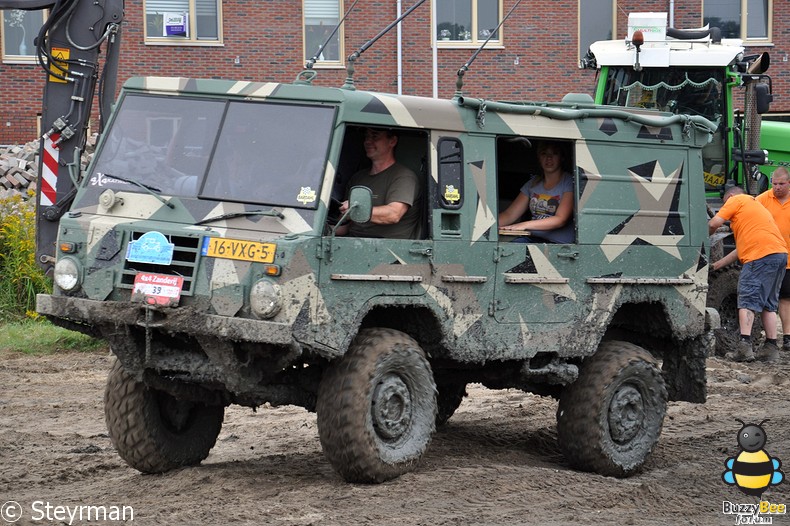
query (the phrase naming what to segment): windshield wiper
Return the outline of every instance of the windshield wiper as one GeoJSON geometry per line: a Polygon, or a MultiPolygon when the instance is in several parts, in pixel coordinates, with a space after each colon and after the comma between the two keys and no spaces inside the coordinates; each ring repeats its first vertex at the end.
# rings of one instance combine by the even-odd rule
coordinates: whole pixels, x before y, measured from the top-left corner
{"type": "Polygon", "coordinates": [[[169,208],[173,209],[176,207],[172,203],[164,199],[161,195],[161,189],[159,189],[132,179],[110,174],[105,173],[104,176],[131,184],[139,187],[143,189],[147,192],[155,197],[161,202],[169,208]]]}
{"type": "Polygon", "coordinates": [[[267,210],[256,210],[236,212],[232,212],[213,217],[207,218],[196,222],[195,225],[200,225],[220,220],[241,217],[258,215],[276,217],[280,219],[285,219],[285,215],[280,211],[273,209],[267,210]]]}

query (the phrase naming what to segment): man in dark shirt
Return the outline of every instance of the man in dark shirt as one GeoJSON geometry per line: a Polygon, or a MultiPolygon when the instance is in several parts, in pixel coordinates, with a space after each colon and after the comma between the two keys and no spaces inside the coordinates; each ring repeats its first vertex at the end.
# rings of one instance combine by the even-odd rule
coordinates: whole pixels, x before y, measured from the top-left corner
{"type": "MultiPolygon", "coordinates": [[[[420,197],[420,186],[417,176],[408,168],[396,162],[394,152],[399,138],[393,130],[385,129],[366,129],[364,144],[366,154],[372,163],[370,169],[361,170],[352,176],[347,186],[347,193],[353,186],[364,186],[371,190],[373,198],[373,209],[370,221],[364,224],[351,222],[338,227],[337,234],[359,237],[374,237],[412,239],[420,237],[420,213],[417,204],[420,197]]],[[[340,205],[340,213],[344,214],[348,209],[349,204],[347,200],[340,205]]]]}

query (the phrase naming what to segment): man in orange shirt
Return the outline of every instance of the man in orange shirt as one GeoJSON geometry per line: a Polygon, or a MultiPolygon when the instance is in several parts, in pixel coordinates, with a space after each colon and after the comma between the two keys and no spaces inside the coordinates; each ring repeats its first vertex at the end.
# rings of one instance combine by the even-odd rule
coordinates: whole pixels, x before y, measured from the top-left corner
{"type": "MultiPolygon", "coordinates": [[[[768,190],[757,196],[756,200],[766,207],[773,217],[785,241],[790,253],[790,172],[784,167],[779,167],[773,172],[771,180],[773,189],[768,190]]],[[[786,271],[779,292],[779,315],[781,319],[783,338],[783,350],[790,350],[790,272],[786,271]]],[[[790,268],[790,262],[787,267],[790,268]]]]}
{"type": "Polygon", "coordinates": [[[776,313],[778,308],[779,288],[784,276],[788,258],[787,245],[770,212],[740,187],[731,187],[724,195],[722,209],[708,222],[711,235],[729,219],[736,243],[736,250],[712,264],[714,270],[732,263],[737,257],[743,265],[738,282],[738,308],[740,340],[737,350],[727,354],[726,358],[738,361],[752,361],[756,358],[752,348],[751,333],[755,313],[760,312],[767,339],[757,356],[761,360],[771,362],[778,360],[776,313]]]}

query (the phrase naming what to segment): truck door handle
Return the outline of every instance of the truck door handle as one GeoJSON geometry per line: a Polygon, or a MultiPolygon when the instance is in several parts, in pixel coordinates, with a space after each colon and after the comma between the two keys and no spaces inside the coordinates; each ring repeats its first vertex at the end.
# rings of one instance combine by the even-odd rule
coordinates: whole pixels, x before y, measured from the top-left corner
{"type": "Polygon", "coordinates": [[[570,251],[566,252],[558,252],[557,255],[558,257],[572,259],[578,259],[579,255],[579,251],[570,251]]]}
{"type": "Polygon", "coordinates": [[[427,257],[431,257],[432,255],[432,248],[412,248],[408,251],[412,254],[418,255],[422,255],[427,257]]]}

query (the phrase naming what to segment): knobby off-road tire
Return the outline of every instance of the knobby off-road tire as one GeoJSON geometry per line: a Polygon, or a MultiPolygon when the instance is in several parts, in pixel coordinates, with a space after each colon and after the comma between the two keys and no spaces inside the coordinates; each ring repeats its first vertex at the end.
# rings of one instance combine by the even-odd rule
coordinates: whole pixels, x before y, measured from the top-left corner
{"type": "Polygon", "coordinates": [[[465,383],[437,383],[437,406],[436,427],[444,425],[452,416],[467,395],[465,383]]]}
{"type": "Polygon", "coordinates": [[[564,390],[560,399],[557,416],[559,444],[567,459],[575,468],[608,476],[625,477],[637,472],[644,463],[659,439],[667,406],[667,391],[657,363],[647,351],[628,342],[608,341],[601,344],[596,354],[584,362],[578,379],[564,390]]]}
{"type": "Polygon", "coordinates": [[[360,330],[345,356],[326,370],[319,387],[316,411],[319,435],[325,456],[336,471],[348,482],[378,483],[394,478],[413,469],[429,445],[435,426],[437,408],[435,383],[429,363],[417,342],[405,334],[396,330],[378,328],[360,330]]]}
{"type": "Polygon", "coordinates": [[[224,407],[207,405],[197,402],[179,401],[166,393],[152,389],[128,375],[123,369],[120,362],[116,360],[109,374],[104,398],[106,423],[111,440],[121,458],[134,468],[145,473],[161,473],[178,467],[196,465],[206,458],[215,443],[223,423],[224,407]]]}

